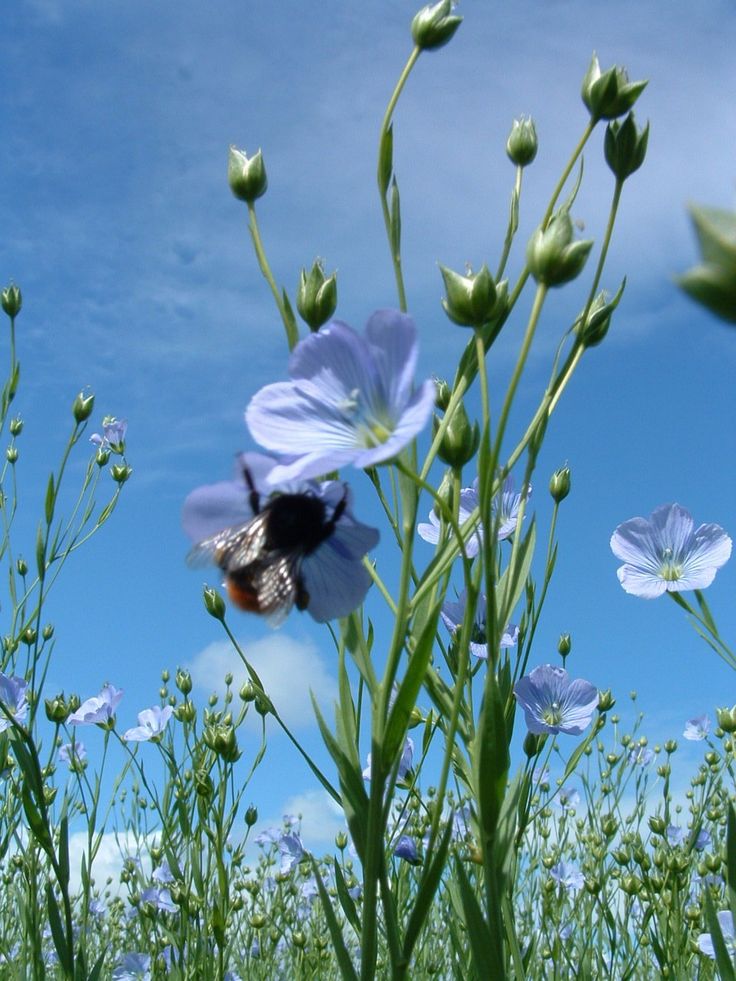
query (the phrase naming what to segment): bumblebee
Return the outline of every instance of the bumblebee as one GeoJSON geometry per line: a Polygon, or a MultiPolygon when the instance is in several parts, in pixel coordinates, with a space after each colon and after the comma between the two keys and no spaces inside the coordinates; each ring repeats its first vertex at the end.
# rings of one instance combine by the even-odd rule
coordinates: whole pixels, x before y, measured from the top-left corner
{"type": "Polygon", "coordinates": [[[342,497],[329,515],[327,506],[320,498],[308,492],[274,494],[263,501],[249,469],[244,467],[243,472],[253,517],[243,524],[227,528],[194,546],[188,556],[188,563],[195,567],[213,563],[223,570],[229,598],[238,608],[265,616],[272,626],[276,626],[284,620],[294,605],[301,611],[308,609],[310,598],[302,577],[301,563],[332,535],[347,506],[348,492],[346,485],[342,497]]]}

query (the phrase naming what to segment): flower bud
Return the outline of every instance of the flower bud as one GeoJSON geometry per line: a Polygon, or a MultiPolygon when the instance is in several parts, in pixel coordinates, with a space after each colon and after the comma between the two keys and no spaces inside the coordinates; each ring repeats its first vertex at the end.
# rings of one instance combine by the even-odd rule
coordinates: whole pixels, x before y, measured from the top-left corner
{"type": "Polygon", "coordinates": [[[120,464],[116,465],[113,465],[110,469],[111,476],[115,482],[121,485],[129,479],[133,471],[131,467],[126,464],[120,464]]]}
{"type": "Polygon", "coordinates": [[[175,679],[176,686],[181,693],[186,696],[192,691],[192,680],[190,672],[188,670],[177,668],[175,679]]]}
{"type": "Polygon", "coordinates": [[[678,749],[678,744],[676,740],[670,739],[665,742],[664,746],[665,752],[669,755],[673,754],[678,749]]]}
{"type": "Polygon", "coordinates": [[[94,407],[94,394],[85,395],[83,391],[76,396],[72,406],[72,411],[75,421],[80,424],[88,419],[92,412],[94,407]]]}
{"type": "Polygon", "coordinates": [[[568,656],[572,647],[571,635],[568,633],[564,633],[560,635],[558,642],[558,653],[564,658],[568,656]]]}
{"type": "Polygon", "coordinates": [[[196,706],[190,700],[186,700],[174,708],[173,715],[179,722],[191,724],[195,721],[197,714],[196,706]]]}
{"type": "Polygon", "coordinates": [[[51,699],[45,699],[45,710],[47,719],[51,722],[59,724],[65,722],[70,712],[69,708],[64,698],[63,692],[51,699]]]}
{"type": "Polygon", "coordinates": [[[29,626],[23,630],[20,636],[20,640],[29,647],[35,644],[38,636],[37,631],[33,627],[29,626]]]}
{"type": "MultiPolygon", "coordinates": [[[[454,468],[459,470],[472,459],[478,448],[480,440],[480,430],[477,422],[471,424],[462,403],[458,403],[455,409],[438,448],[438,455],[443,462],[454,468]]],[[[433,436],[439,431],[439,421],[435,415],[433,419],[433,436]]]]}
{"type": "Polygon", "coordinates": [[[602,342],[609,330],[612,315],[619,303],[626,285],[625,278],[613,298],[609,302],[607,293],[604,289],[595,297],[590,306],[584,323],[582,312],[575,322],[574,327],[575,332],[585,347],[589,348],[597,345],[602,342]]]}
{"type": "Polygon", "coordinates": [[[736,732],[736,705],[732,709],[720,708],[716,709],[717,724],[724,732],[729,733],[736,732]]]}
{"type": "Polygon", "coordinates": [[[694,267],[678,278],[678,285],[696,301],[727,322],[736,323],[736,213],[714,208],[691,206],[689,210],[695,229],[703,261],[700,265],[694,267]]]}
{"type": "Polygon", "coordinates": [[[248,203],[252,203],[266,192],[268,183],[265,167],[260,148],[250,160],[244,152],[232,146],[229,150],[228,171],[228,181],[233,194],[239,199],[248,203]]]}
{"type": "Polygon", "coordinates": [[[554,501],[558,504],[562,502],[569,494],[571,486],[571,472],[569,466],[564,466],[554,472],[550,480],[549,487],[549,491],[554,501]]]}
{"type": "Polygon", "coordinates": [[[666,823],[664,819],[658,816],[651,816],[648,823],[651,831],[655,834],[660,835],[664,835],[666,828],[666,823]]]}
{"type": "Polygon", "coordinates": [[[24,424],[22,419],[20,416],[16,416],[10,421],[9,426],[10,433],[13,437],[17,437],[21,434],[24,424]]]}
{"type": "Polygon", "coordinates": [[[592,240],[573,241],[573,223],[566,209],[552,216],[546,228],[538,228],[527,245],[526,256],[530,272],[537,282],[548,287],[559,286],[575,278],[582,271],[593,244],[592,240]]]}
{"type": "Polygon", "coordinates": [[[235,731],[232,725],[219,724],[206,726],[203,733],[203,740],[210,749],[227,762],[234,763],[240,758],[241,754],[238,749],[235,731]]]}
{"type": "Polygon", "coordinates": [[[212,587],[205,586],[203,592],[203,597],[205,608],[209,614],[218,620],[223,621],[225,617],[225,613],[226,609],[224,600],[220,593],[212,587]]]}
{"type": "Polygon", "coordinates": [[[335,844],[339,851],[343,851],[347,847],[348,841],[348,835],[343,831],[341,831],[336,834],[335,839],[335,844]]]}
{"type": "Polygon", "coordinates": [[[477,274],[470,273],[463,276],[441,265],[439,267],[443,278],[447,295],[442,301],[442,305],[448,317],[458,325],[479,328],[490,320],[496,304],[496,287],[490,272],[485,263],[477,274]]]}
{"type": "Polygon", "coordinates": [[[97,466],[101,468],[105,466],[109,461],[111,453],[109,449],[107,448],[100,447],[97,451],[95,458],[95,462],[97,466]]]}
{"type": "Polygon", "coordinates": [[[541,751],[546,741],[546,734],[535,734],[527,731],[523,744],[523,750],[528,759],[534,759],[541,751]]]}
{"type": "Polygon", "coordinates": [[[198,796],[207,800],[211,800],[214,794],[214,787],[213,782],[207,771],[203,769],[199,769],[194,772],[194,777],[195,791],[198,796]]]}
{"type": "Polygon", "coordinates": [[[439,2],[425,6],[414,16],[411,26],[412,39],[417,47],[423,50],[432,50],[440,48],[450,41],[462,21],[462,17],[451,14],[453,7],[451,0],[439,0],[439,2]]]}
{"type": "Polygon", "coordinates": [[[254,826],[257,822],[258,818],[258,813],[257,809],[254,805],[250,805],[247,809],[245,813],[245,823],[249,828],[254,826]]]}
{"type": "Polygon", "coordinates": [[[435,406],[440,410],[444,412],[448,408],[451,396],[451,391],[450,387],[446,381],[436,377],[434,378],[436,391],[435,398],[435,406]]]}
{"type": "Polygon", "coordinates": [[[21,310],[22,304],[22,296],[20,288],[11,283],[8,287],[4,288],[0,294],[0,302],[5,313],[11,318],[15,318],[21,310]]]}
{"type": "Polygon", "coordinates": [[[581,94],[594,122],[603,119],[613,119],[622,115],[630,110],[647,84],[646,81],[629,82],[626,71],[622,68],[614,66],[602,73],[597,57],[594,53],[589,67],[583,80],[581,94]]]}
{"type": "Polygon", "coordinates": [[[516,165],[522,167],[529,165],[536,157],[538,146],[537,134],[533,120],[529,117],[522,117],[513,121],[512,128],[506,144],[506,152],[511,161],[516,165]]]}
{"type": "Polygon", "coordinates": [[[19,456],[19,452],[15,446],[9,446],[6,450],[6,457],[7,461],[11,464],[15,464],[19,456]]]}
{"type": "Polygon", "coordinates": [[[633,112],[630,112],[623,122],[615,121],[610,122],[607,127],[604,140],[604,153],[606,162],[618,181],[623,182],[643,164],[646,155],[649,131],[649,122],[642,131],[637,130],[633,112]]]}
{"type": "Polygon", "coordinates": [[[336,272],[326,278],[320,260],[316,260],[308,274],[302,268],[296,296],[296,303],[299,314],[314,333],[333,316],[337,305],[337,295],[336,272]]]}

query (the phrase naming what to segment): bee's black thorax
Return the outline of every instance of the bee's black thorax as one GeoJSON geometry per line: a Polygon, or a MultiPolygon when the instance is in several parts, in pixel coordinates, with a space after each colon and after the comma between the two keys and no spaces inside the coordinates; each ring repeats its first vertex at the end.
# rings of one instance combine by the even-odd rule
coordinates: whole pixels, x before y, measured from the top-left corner
{"type": "Polygon", "coordinates": [[[270,499],[264,510],[268,513],[266,546],[268,550],[300,550],[306,555],[318,547],[331,533],[333,529],[327,521],[325,504],[318,498],[304,493],[296,494],[281,494],[270,499]]]}

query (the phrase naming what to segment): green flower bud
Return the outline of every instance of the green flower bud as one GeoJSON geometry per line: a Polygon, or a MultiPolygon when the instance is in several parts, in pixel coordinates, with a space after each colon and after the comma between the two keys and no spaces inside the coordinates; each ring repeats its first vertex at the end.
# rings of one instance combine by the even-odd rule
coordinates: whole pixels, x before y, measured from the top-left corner
{"type": "Polygon", "coordinates": [[[266,192],[268,183],[265,167],[260,148],[250,160],[244,152],[232,146],[229,150],[228,171],[228,181],[233,194],[239,199],[248,203],[252,203],[266,192]]]}
{"type": "Polygon", "coordinates": [[[212,800],[214,793],[214,786],[211,778],[206,770],[202,769],[197,769],[194,774],[195,791],[198,796],[207,800],[212,800]]]}
{"type": "Polygon", "coordinates": [[[569,495],[571,487],[571,472],[569,466],[564,466],[554,472],[550,480],[549,487],[549,491],[554,501],[559,504],[569,495]]]}
{"type": "Polygon", "coordinates": [[[617,118],[630,110],[647,84],[646,81],[629,82],[626,71],[622,68],[614,66],[602,73],[597,57],[594,53],[589,67],[583,80],[581,93],[582,98],[594,121],[617,118]]]}
{"type": "Polygon", "coordinates": [[[219,724],[207,726],[203,733],[203,740],[210,749],[227,762],[234,763],[240,758],[241,754],[238,749],[236,736],[234,728],[230,725],[219,724]]]}
{"type": "Polygon", "coordinates": [[[250,916],[249,921],[250,926],[254,929],[259,930],[263,928],[266,923],[266,919],[264,915],[259,913],[255,913],[250,916]]]}
{"type": "Polygon", "coordinates": [[[411,26],[412,39],[417,47],[423,50],[432,50],[440,48],[450,41],[462,21],[462,17],[451,14],[453,7],[451,0],[439,0],[439,2],[425,6],[414,16],[411,26]]]}
{"type": "Polygon", "coordinates": [[[584,323],[582,313],[574,323],[574,330],[586,348],[595,346],[602,342],[609,329],[612,315],[619,303],[626,285],[625,278],[613,298],[609,302],[607,293],[604,289],[596,296],[590,306],[584,323]]]}
{"type": "Polygon", "coordinates": [[[34,628],[29,626],[23,630],[20,636],[20,640],[29,647],[35,644],[38,636],[37,632],[34,628]]]}
{"type": "Polygon", "coordinates": [[[16,437],[21,434],[24,424],[22,419],[20,416],[16,416],[10,421],[9,428],[10,432],[13,437],[16,437]]]}
{"type": "Polygon", "coordinates": [[[598,711],[602,713],[610,710],[616,704],[616,700],[612,694],[611,689],[606,689],[599,693],[598,711]]]}
{"type": "Polygon", "coordinates": [[[254,826],[257,822],[258,818],[258,813],[257,809],[254,805],[250,805],[247,809],[245,813],[245,823],[249,828],[254,826]]]}
{"type": "Polygon", "coordinates": [[[558,642],[558,652],[563,658],[568,656],[572,647],[571,635],[568,633],[564,633],[560,635],[558,642]]]}
{"type": "Polygon", "coordinates": [[[95,459],[97,466],[101,468],[105,466],[109,461],[111,453],[109,449],[100,447],[97,451],[95,459]]]}
{"type": "Polygon", "coordinates": [[[725,321],[736,324],[736,213],[714,208],[691,206],[689,210],[695,229],[703,261],[700,265],[694,267],[678,278],[678,285],[695,300],[725,321]]]}
{"type": "Polygon", "coordinates": [[[533,120],[529,117],[521,117],[513,121],[512,128],[506,144],[506,152],[513,164],[522,167],[531,164],[536,157],[538,146],[537,134],[533,120]]]}
{"type": "Polygon", "coordinates": [[[2,290],[0,294],[0,302],[5,313],[11,318],[15,318],[21,310],[22,304],[22,296],[20,288],[12,284],[2,290]]]}
{"type": "Polygon", "coordinates": [[[582,240],[573,242],[573,223],[566,209],[552,216],[546,228],[538,228],[529,241],[526,252],[527,262],[531,273],[537,282],[549,287],[559,286],[573,279],[582,271],[593,244],[592,240],[582,240]]]}
{"type": "Polygon", "coordinates": [[[678,749],[678,744],[676,740],[670,739],[665,742],[664,746],[665,752],[669,755],[673,754],[678,749]]]}
{"type": "Polygon", "coordinates": [[[113,465],[110,469],[111,476],[115,482],[122,485],[124,483],[129,479],[133,471],[131,467],[126,464],[119,464],[117,465],[113,465]]]}
{"type": "Polygon", "coordinates": [[[527,731],[523,744],[523,750],[528,759],[534,759],[541,751],[546,741],[546,734],[535,734],[527,731]]]}
{"type": "Polygon", "coordinates": [[[335,839],[335,844],[338,849],[342,852],[347,847],[348,841],[348,837],[346,833],[341,831],[336,834],[335,839]]]}
{"type": "Polygon", "coordinates": [[[295,931],[292,935],[292,941],[295,947],[299,949],[303,949],[306,945],[307,941],[306,935],[301,931],[295,931]]]}
{"type": "MultiPolygon", "coordinates": [[[[456,406],[438,449],[438,455],[443,462],[456,469],[460,469],[472,459],[478,448],[480,440],[480,430],[477,422],[471,424],[462,403],[456,406]]],[[[439,421],[435,415],[433,419],[433,436],[439,431],[439,421]]]]}
{"type": "Polygon", "coordinates": [[[296,303],[299,314],[314,333],[333,316],[337,305],[337,295],[336,272],[326,278],[320,260],[316,260],[308,274],[302,268],[296,296],[296,303]]]}
{"type": "Polygon", "coordinates": [[[496,286],[485,263],[477,274],[470,273],[463,276],[441,265],[439,267],[444,281],[447,297],[442,300],[442,305],[448,317],[458,325],[479,328],[490,320],[496,304],[496,286]]]}
{"type": "Polygon", "coordinates": [[[625,893],[631,896],[638,895],[642,888],[642,880],[636,875],[625,875],[621,879],[621,887],[625,893]]]}
{"type": "Polygon", "coordinates": [[[736,705],[732,709],[720,708],[716,709],[717,724],[724,732],[729,733],[736,732],[736,705]]]}
{"type": "Polygon", "coordinates": [[[655,834],[660,835],[664,835],[666,828],[666,823],[664,819],[658,816],[651,816],[648,823],[651,831],[655,834]]]}
{"type": "Polygon", "coordinates": [[[87,420],[93,411],[95,398],[94,394],[85,395],[83,391],[76,396],[72,406],[72,411],[75,421],[79,424],[87,420]]]}
{"type": "Polygon", "coordinates": [[[6,457],[7,461],[11,464],[15,464],[19,456],[19,453],[16,447],[12,446],[8,446],[6,450],[6,457]]]}
{"type": "Polygon", "coordinates": [[[196,708],[193,702],[186,700],[174,709],[174,715],[177,720],[181,722],[190,724],[194,722],[196,718],[197,712],[196,708]]]}
{"type": "Polygon", "coordinates": [[[47,719],[51,722],[59,724],[65,722],[70,712],[70,711],[62,693],[51,699],[45,699],[45,711],[47,719]]]}
{"type": "Polygon", "coordinates": [[[610,839],[614,837],[618,829],[618,823],[612,814],[608,814],[601,820],[601,830],[606,837],[606,838],[610,839]]]}
{"type": "Polygon", "coordinates": [[[177,668],[175,679],[176,686],[181,693],[186,696],[192,691],[192,680],[190,672],[188,670],[177,668]]]}
{"type": "Polygon", "coordinates": [[[446,381],[435,377],[434,377],[436,392],[435,399],[435,406],[440,410],[444,412],[448,408],[451,396],[451,391],[450,387],[446,381]]]}
{"type": "Polygon", "coordinates": [[[610,122],[607,127],[604,140],[604,155],[609,167],[617,179],[622,182],[642,166],[646,155],[649,132],[649,122],[642,131],[637,130],[633,112],[630,112],[623,122],[615,121],[610,122]]]}
{"type": "Polygon", "coordinates": [[[203,592],[203,596],[205,608],[209,614],[218,620],[223,621],[225,617],[225,601],[219,592],[211,587],[205,586],[203,592]]]}

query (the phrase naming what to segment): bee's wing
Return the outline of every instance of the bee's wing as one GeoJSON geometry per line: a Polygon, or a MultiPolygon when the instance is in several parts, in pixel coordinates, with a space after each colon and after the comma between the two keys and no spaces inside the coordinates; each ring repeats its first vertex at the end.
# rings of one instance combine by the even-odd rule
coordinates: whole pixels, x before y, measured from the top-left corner
{"type": "Polygon", "coordinates": [[[264,562],[255,572],[253,579],[253,586],[257,595],[260,610],[272,627],[276,627],[281,624],[292,608],[296,600],[298,589],[298,571],[301,557],[292,553],[283,553],[264,562]]]}
{"type": "Polygon", "coordinates": [[[195,545],[187,555],[187,564],[196,569],[213,563],[226,571],[249,565],[260,557],[265,547],[267,526],[267,512],[262,512],[244,524],[224,529],[213,536],[195,545]]]}

